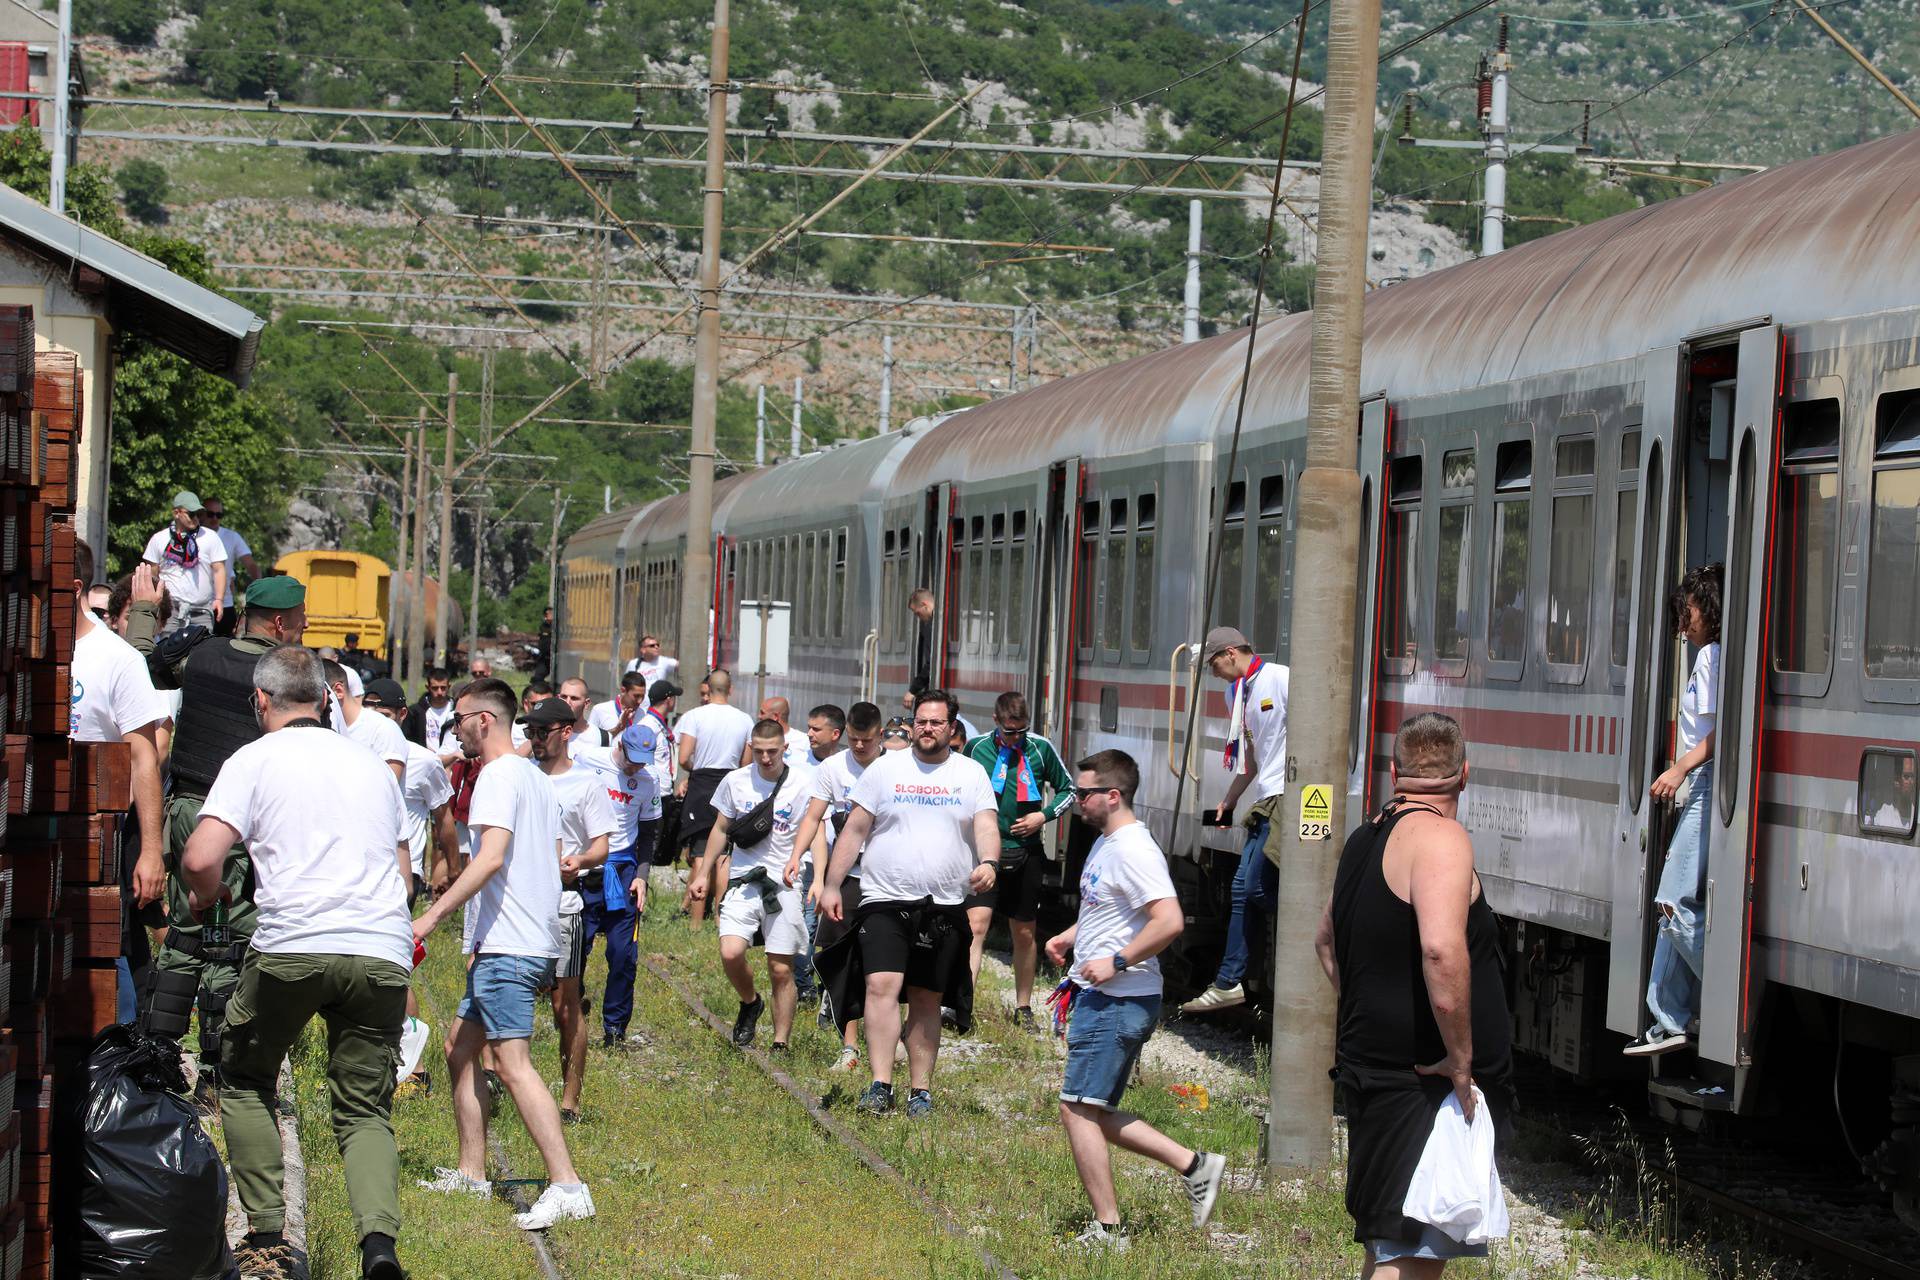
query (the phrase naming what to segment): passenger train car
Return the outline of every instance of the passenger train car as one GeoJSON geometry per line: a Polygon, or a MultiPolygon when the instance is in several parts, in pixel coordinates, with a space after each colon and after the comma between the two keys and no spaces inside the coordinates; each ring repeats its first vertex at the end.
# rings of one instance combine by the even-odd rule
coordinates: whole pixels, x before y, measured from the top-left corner
{"type": "MultiPolygon", "coordinates": [[[[1920,130],[1742,179],[1368,294],[1359,436],[1365,519],[1350,791],[1356,813],[1382,796],[1393,728],[1413,709],[1446,709],[1467,728],[1473,773],[1464,809],[1486,890],[1510,931],[1517,1042],[1576,1072],[1615,1069],[1621,1037],[1642,1029],[1651,901],[1671,812],[1646,795],[1666,759],[1690,656],[1673,636],[1665,598],[1686,566],[1724,560],[1727,582],[1699,1051],[1655,1066],[1654,1104],[1679,1119],[1768,1110],[1795,1071],[1835,1072],[1846,1045],[1846,1118],[1914,1188],[1913,1116],[1920,1107],[1920,938],[1914,790],[1920,652],[1920,130]]],[[[900,695],[916,653],[906,601],[916,584],[937,593],[935,677],[982,723],[997,691],[1020,688],[1065,758],[1118,745],[1144,764],[1139,809],[1171,854],[1191,922],[1171,975],[1197,986],[1218,957],[1238,836],[1198,821],[1223,792],[1224,691],[1206,681],[1198,741],[1185,741],[1186,700],[1215,504],[1224,504],[1226,538],[1215,620],[1237,622],[1265,655],[1287,662],[1296,480],[1304,459],[1310,317],[1293,314],[1260,329],[1237,467],[1226,473],[1246,333],[1226,334],[1013,395],[923,428],[870,439],[720,482],[716,498],[715,660],[735,660],[749,600],[792,601],[793,672],[779,683],[796,705],[900,695]]],[[[674,634],[685,499],[674,498],[588,526],[568,545],[561,664],[606,691],[645,629],[674,634]]],[[[1066,824],[1067,871],[1080,844],[1066,824]]]]}

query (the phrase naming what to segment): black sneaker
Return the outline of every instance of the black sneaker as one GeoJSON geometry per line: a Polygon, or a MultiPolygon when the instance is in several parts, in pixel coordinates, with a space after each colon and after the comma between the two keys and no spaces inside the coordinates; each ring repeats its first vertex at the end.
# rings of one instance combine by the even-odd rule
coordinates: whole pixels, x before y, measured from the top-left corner
{"type": "Polygon", "coordinates": [[[775,1041],[770,1044],[768,1048],[768,1052],[773,1055],[780,1056],[787,1056],[790,1052],[790,1047],[788,1043],[775,1041]]]}
{"type": "Polygon", "coordinates": [[[925,1089],[910,1089],[905,1111],[908,1118],[913,1119],[924,1118],[933,1115],[934,1105],[930,1091],[925,1089]]]}
{"type": "Polygon", "coordinates": [[[1036,1018],[1030,1006],[1020,1006],[1014,1011],[1013,1022],[1018,1029],[1031,1032],[1036,1029],[1036,1018]]]}
{"type": "Polygon", "coordinates": [[[561,1108],[559,1113],[564,1125],[571,1126],[576,1126],[582,1123],[582,1113],[578,1110],[565,1108],[561,1108]]]}
{"type": "Polygon", "coordinates": [[[752,1002],[741,1006],[732,1030],[732,1042],[737,1047],[746,1048],[754,1043],[756,1025],[765,1010],[764,997],[756,996],[752,1002]]]}
{"type": "Polygon", "coordinates": [[[874,1115],[883,1115],[891,1113],[894,1107],[894,1093],[892,1084],[875,1081],[870,1084],[856,1103],[856,1111],[863,1114],[874,1115]]]}

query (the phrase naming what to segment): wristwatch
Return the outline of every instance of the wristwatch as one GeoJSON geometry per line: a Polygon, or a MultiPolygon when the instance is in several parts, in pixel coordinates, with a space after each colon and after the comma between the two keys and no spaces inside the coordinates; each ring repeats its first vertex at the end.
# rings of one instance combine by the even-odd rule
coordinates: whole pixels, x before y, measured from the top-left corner
{"type": "Polygon", "coordinates": [[[1112,961],[1116,974],[1125,971],[1130,967],[1130,963],[1122,952],[1115,952],[1112,957],[1112,961]]]}

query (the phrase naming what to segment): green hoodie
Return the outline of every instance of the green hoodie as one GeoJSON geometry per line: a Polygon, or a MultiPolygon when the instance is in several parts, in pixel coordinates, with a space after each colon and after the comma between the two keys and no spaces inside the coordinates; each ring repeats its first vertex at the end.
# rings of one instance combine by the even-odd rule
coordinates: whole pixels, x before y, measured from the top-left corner
{"type": "MultiPolygon", "coordinates": [[[[1039,832],[1025,839],[1011,836],[1011,827],[1017,819],[1029,813],[1044,812],[1048,820],[1057,819],[1073,802],[1072,779],[1055,748],[1043,737],[1030,732],[1026,737],[1026,753],[1035,784],[1043,793],[1050,787],[1054,793],[1048,801],[1018,801],[1018,760],[1010,760],[1005,786],[998,795],[998,817],[1003,843],[1003,852],[1016,850],[1031,851],[1043,847],[1039,832]]],[[[964,752],[985,770],[991,780],[996,768],[1001,747],[994,732],[969,740],[964,752]]]]}

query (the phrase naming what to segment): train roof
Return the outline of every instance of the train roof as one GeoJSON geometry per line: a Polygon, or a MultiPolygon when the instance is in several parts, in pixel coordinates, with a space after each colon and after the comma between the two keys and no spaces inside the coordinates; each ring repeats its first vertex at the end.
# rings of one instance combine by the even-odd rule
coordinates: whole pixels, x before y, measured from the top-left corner
{"type": "MultiPolygon", "coordinates": [[[[1702,330],[1765,314],[1788,324],[1914,306],[1920,294],[1920,129],[1741,178],[1534,241],[1366,295],[1362,386],[1403,400],[1630,358],[1702,330]]],[[[931,430],[901,463],[892,486],[897,493],[938,482],[1027,473],[1062,458],[1111,456],[1220,437],[1231,431],[1245,347],[1241,330],[1152,353],[968,410],[931,430]]],[[[1307,413],[1311,313],[1278,316],[1260,329],[1246,419],[1249,428],[1301,421],[1307,413]]]]}
{"type": "Polygon", "coordinates": [[[917,436],[898,432],[868,438],[811,454],[750,475],[734,523],[744,528],[759,523],[803,522],[878,499],[917,436]]]}

